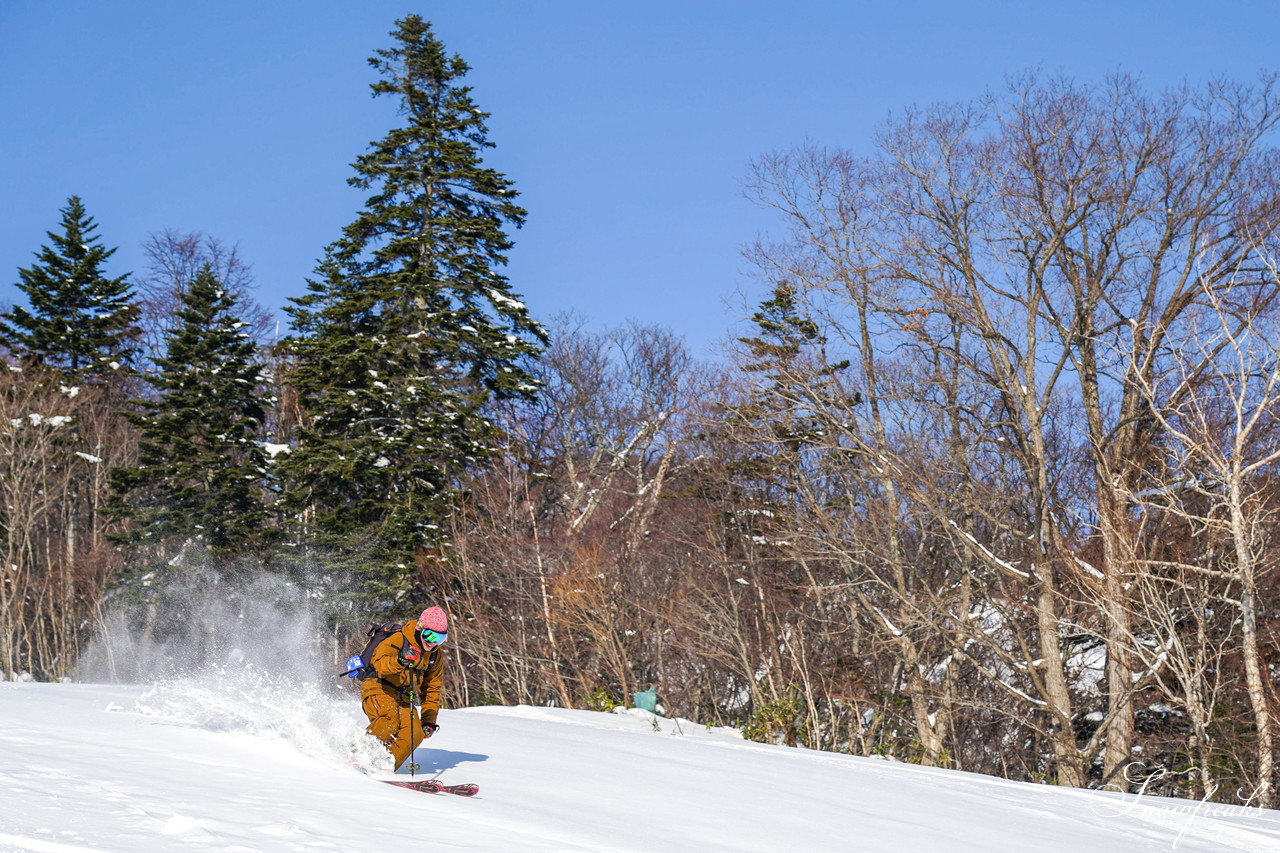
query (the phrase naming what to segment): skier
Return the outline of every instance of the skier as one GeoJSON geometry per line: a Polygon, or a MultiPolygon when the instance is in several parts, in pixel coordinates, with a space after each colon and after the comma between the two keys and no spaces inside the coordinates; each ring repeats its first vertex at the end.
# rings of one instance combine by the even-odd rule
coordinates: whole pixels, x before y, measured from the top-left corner
{"type": "Polygon", "coordinates": [[[441,608],[432,606],[425,609],[417,620],[410,621],[398,632],[391,634],[376,647],[371,662],[375,674],[362,682],[362,707],[370,722],[366,732],[381,740],[393,756],[396,770],[402,766],[422,740],[431,736],[436,730],[445,661],[441,646],[447,639],[447,616],[441,608]],[[414,701],[420,703],[420,713],[414,713],[414,701]]]}

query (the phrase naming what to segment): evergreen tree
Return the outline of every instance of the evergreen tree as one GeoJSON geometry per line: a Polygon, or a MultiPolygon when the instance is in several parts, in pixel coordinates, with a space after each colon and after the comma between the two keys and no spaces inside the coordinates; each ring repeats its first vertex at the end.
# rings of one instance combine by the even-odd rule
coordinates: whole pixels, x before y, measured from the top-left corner
{"type": "Polygon", "coordinates": [[[158,371],[147,379],[158,392],[154,399],[137,401],[139,412],[130,418],[140,429],[138,465],[112,469],[113,513],[136,520],[139,528],[127,537],[135,541],[161,542],[173,536],[201,536],[210,549],[221,552],[245,551],[262,535],[268,518],[262,486],[268,464],[259,440],[267,409],[275,402],[260,391],[263,370],[248,325],[235,316],[236,302],[206,264],[183,294],[176,327],[168,333],[165,355],[157,360],[158,371]]]}
{"type": "Polygon", "coordinates": [[[762,377],[769,384],[755,383],[755,392],[747,403],[732,410],[735,417],[769,425],[775,440],[792,453],[820,441],[830,431],[819,413],[851,407],[862,401],[859,394],[846,395],[834,377],[849,367],[849,361],[829,362],[825,354],[826,341],[817,324],[801,310],[795,287],[785,281],[776,284],[770,299],[762,302],[752,319],[759,331],[758,336],[739,338],[753,360],[742,365],[745,371],[762,377]]]}
{"type": "Polygon", "coordinates": [[[281,463],[291,482],[285,498],[295,511],[307,510],[317,532],[349,541],[360,537],[384,556],[386,565],[406,569],[416,548],[439,542],[439,523],[451,508],[460,473],[489,454],[496,430],[485,409],[493,398],[532,397],[537,387],[522,364],[539,353],[546,334],[512,292],[500,270],[511,245],[503,226],[520,226],[526,216],[509,179],[482,164],[482,150],[489,147],[485,118],[460,81],[469,68],[459,56],[450,57],[420,16],[398,20],[393,48],[377,51],[370,63],[380,76],[372,92],[397,98],[407,124],[390,132],[356,160],[351,185],[369,192],[361,213],[328,248],[307,293],[290,308],[295,336],[286,343],[297,365],[290,379],[304,417],[293,452],[281,463]]]}
{"type": "Polygon", "coordinates": [[[52,366],[73,380],[85,375],[108,376],[132,360],[134,353],[131,341],[137,335],[135,306],[126,275],[108,279],[101,270],[105,262],[116,250],[103,247],[94,233],[97,227],[78,197],[72,196],[62,212],[62,234],[47,232],[51,242],[37,253],[37,262],[28,269],[19,269],[21,283],[16,286],[28,296],[30,311],[18,306],[0,316],[0,341],[21,360],[52,366]]]}

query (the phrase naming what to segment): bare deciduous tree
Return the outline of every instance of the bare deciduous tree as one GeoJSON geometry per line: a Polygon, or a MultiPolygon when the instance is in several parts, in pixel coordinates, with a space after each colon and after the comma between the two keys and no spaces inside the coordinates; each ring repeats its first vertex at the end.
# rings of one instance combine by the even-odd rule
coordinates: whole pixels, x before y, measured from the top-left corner
{"type": "MultiPolygon", "coordinates": [[[[753,195],[791,225],[788,239],[758,246],[752,253],[767,279],[793,288],[809,322],[828,340],[828,359],[850,359],[866,404],[830,414],[848,449],[866,460],[861,478],[882,505],[877,544],[829,529],[820,537],[826,549],[839,541],[903,608],[893,613],[869,601],[873,616],[909,639],[914,619],[946,645],[948,632],[960,632],[1003,662],[985,675],[1043,714],[1059,781],[1081,785],[1100,743],[1105,778],[1131,760],[1134,731],[1136,604],[1147,547],[1128,505],[1155,453],[1157,413],[1178,407],[1184,387],[1153,398],[1170,344],[1190,336],[1203,294],[1219,293],[1257,313],[1271,310],[1276,278],[1258,259],[1279,228],[1280,173],[1263,140],[1280,117],[1271,80],[1255,88],[1220,82],[1150,97],[1126,76],[1094,88],[1031,76],[982,101],[910,111],[886,125],[872,158],[810,149],[760,160],[750,182],[753,195]],[[978,607],[1028,608],[1027,635],[1022,649],[1015,633],[986,644],[970,618],[942,619],[922,603],[931,595],[942,601],[946,580],[913,587],[919,560],[903,544],[930,529],[949,534],[958,566],[966,561],[988,572],[978,607]],[[1106,708],[1101,727],[1078,743],[1081,714],[1067,667],[1075,637],[1090,635],[1106,644],[1106,708]],[[993,514],[961,476],[947,498],[917,475],[931,467],[958,475],[983,464],[1008,476],[1025,497],[1008,513],[993,514]],[[935,427],[960,443],[929,453],[903,453],[907,441],[928,448],[928,410],[940,411],[935,427]]],[[[920,669],[913,639],[900,649],[904,670],[920,669]]],[[[848,517],[872,504],[846,507],[848,517]]]]}
{"type": "Polygon", "coordinates": [[[277,335],[278,322],[271,312],[254,301],[252,295],[254,283],[251,266],[241,258],[237,248],[209,235],[164,230],[151,235],[142,245],[149,265],[137,282],[142,330],[141,344],[150,361],[165,352],[164,337],[180,307],[181,294],[207,264],[213,274],[234,296],[244,321],[251,327],[254,339],[263,344],[272,342],[277,335]]]}
{"type": "MultiPolygon", "coordinates": [[[[1280,404],[1280,319],[1270,309],[1270,297],[1254,294],[1252,270],[1246,273],[1241,287],[1215,287],[1201,279],[1197,303],[1198,323],[1180,340],[1170,343],[1168,368],[1159,385],[1146,388],[1150,397],[1170,402],[1152,409],[1171,461],[1161,487],[1144,489],[1134,499],[1184,518],[1205,539],[1222,547],[1217,563],[1152,561],[1158,567],[1230,582],[1216,597],[1238,611],[1240,652],[1256,738],[1256,770],[1252,782],[1259,804],[1268,808],[1274,801],[1275,747],[1269,672],[1258,625],[1264,606],[1259,593],[1280,559],[1274,534],[1280,529],[1280,510],[1273,498],[1280,446],[1277,418],[1280,404]]],[[[1154,609],[1164,612],[1169,605],[1158,601],[1154,609]]],[[[1243,262],[1234,252],[1230,261],[1243,262]]]]}
{"type": "Polygon", "coordinates": [[[120,392],[115,386],[98,384],[71,387],[61,384],[58,374],[33,368],[20,370],[0,361],[0,561],[0,671],[7,680],[24,671],[38,678],[62,677],[72,670],[78,653],[96,625],[96,607],[107,580],[119,563],[119,555],[105,542],[106,521],[97,513],[107,498],[106,466],[127,462],[133,451],[132,430],[119,414],[120,392]]]}

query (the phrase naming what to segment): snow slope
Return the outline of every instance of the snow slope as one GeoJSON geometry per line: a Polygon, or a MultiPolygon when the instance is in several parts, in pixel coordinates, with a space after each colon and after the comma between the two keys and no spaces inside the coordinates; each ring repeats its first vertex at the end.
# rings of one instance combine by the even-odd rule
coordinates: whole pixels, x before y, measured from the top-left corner
{"type": "Polygon", "coordinates": [[[361,733],[364,721],[353,696],[243,673],[143,687],[0,682],[0,852],[77,853],[88,851],[356,851],[360,850],[539,851],[931,851],[1280,851],[1280,813],[1237,808],[1215,816],[1193,803],[1030,785],[963,773],[745,742],[735,734],[633,712],[610,714],[527,707],[446,710],[439,734],[417,752],[427,774],[482,787],[476,798],[424,794],[377,783],[349,769],[351,755],[385,765],[385,760],[361,733]]]}

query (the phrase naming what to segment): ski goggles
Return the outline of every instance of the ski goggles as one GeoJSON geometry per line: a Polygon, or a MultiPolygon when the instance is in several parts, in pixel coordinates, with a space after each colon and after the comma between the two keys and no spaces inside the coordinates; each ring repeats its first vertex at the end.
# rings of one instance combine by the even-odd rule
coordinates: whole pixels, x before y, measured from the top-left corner
{"type": "Polygon", "coordinates": [[[425,629],[421,629],[420,634],[421,641],[425,645],[439,645],[445,643],[447,639],[447,632],[439,632],[425,629]]]}

